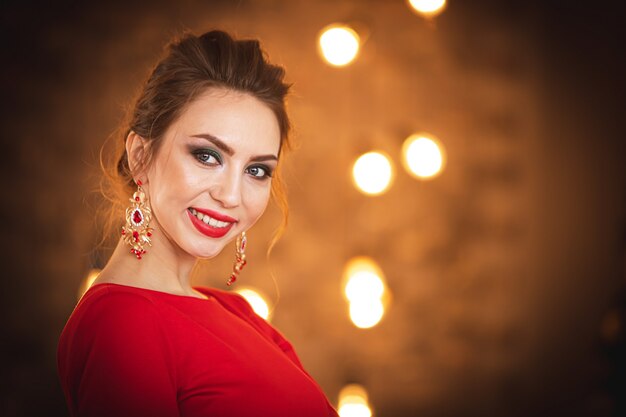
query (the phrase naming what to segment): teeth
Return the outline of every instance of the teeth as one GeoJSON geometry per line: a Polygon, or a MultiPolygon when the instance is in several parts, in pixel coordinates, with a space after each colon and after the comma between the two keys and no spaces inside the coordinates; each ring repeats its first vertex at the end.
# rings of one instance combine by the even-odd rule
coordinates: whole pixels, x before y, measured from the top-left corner
{"type": "Polygon", "coordinates": [[[192,208],[190,210],[192,214],[205,223],[213,227],[220,228],[226,227],[227,226],[231,224],[232,223],[220,221],[209,216],[205,214],[199,212],[192,208]]]}

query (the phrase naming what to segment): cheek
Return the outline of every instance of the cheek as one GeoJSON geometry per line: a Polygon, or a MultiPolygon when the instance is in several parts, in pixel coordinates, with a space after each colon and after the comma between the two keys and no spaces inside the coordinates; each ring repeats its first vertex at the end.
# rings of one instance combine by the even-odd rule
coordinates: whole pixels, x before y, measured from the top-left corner
{"type": "Polygon", "coordinates": [[[253,223],[257,221],[259,217],[263,214],[269,202],[270,196],[270,184],[268,181],[267,185],[256,186],[250,187],[248,191],[244,193],[244,204],[246,208],[247,215],[253,223]]]}
{"type": "Polygon", "coordinates": [[[158,207],[167,207],[178,204],[179,200],[184,200],[188,199],[190,195],[194,193],[198,187],[201,178],[195,170],[193,166],[180,158],[173,157],[166,161],[160,161],[154,164],[151,180],[151,201],[158,207]]]}
{"type": "Polygon", "coordinates": [[[191,162],[186,159],[184,155],[174,151],[168,158],[164,157],[155,162],[154,167],[152,171],[153,185],[157,192],[178,195],[183,194],[187,191],[197,186],[200,179],[200,174],[191,162]]]}

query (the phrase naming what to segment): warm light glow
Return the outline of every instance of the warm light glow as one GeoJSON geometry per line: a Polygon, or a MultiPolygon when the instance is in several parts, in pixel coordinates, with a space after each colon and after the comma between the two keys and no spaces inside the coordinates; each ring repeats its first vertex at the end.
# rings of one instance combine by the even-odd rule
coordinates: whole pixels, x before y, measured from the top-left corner
{"type": "Polygon", "coordinates": [[[384,292],[384,285],[381,280],[381,279],[376,273],[369,271],[359,271],[351,276],[345,289],[345,294],[349,301],[356,302],[361,299],[380,299],[384,292]]]}
{"type": "Polygon", "coordinates": [[[372,412],[368,403],[368,396],[366,391],[361,385],[355,384],[350,384],[342,389],[339,395],[339,399],[338,412],[340,417],[372,417],[372,412]]]}
{"type": "Polygon", "coordinates": [[[378,324],[381,320],[384,314],[384,307],[381,299],[369,298],[363,298],[356,301],[350,301],[350,317],[354,325],[359,328],[364,329],[370,328],[378,324]]]}
{"type": "Polygon", "coordinates": [[[268,321],[270,320],[270,313],[269,306],[265,298],[258,290],[250,288],[241,287],[234,291],[244,297],[252,307],[256,314],[268,321]]]}
{"type": "Polygon", "coordinates": [[[343,279],[346,298],[350,301],[357,299],[362,294],[361,298],[368,297],[381,298],[385,290],[384,285],[384,276],[382,270],[372,258],[364,256],[358,256],[349,260],[344,269],[343,279]],[[358,288],[363,288],[363,284],[368,290],[363,291],[358,288]]]}
{"type": "Polygon", "coordinates": [[[443,147],[439,141],[431,135],[422,133],[412,135],[404,142],[402,150],[403,160],[403,164],[406,170],[412,175],[421,179],[430,179],[436,177],[443,169],[445,162],[445,153],[443,147]]]}
{"type": "Polygon", "coordinates": [[[352,171],[354,182],[358,189],[364,193],[370,195],[379,195],[385,192],[389,187],[393,179],[394,172],[392,164],[389,158],[383,152],[369,152],[360,156],[354,163],[352,171]]]}
{"type": "Polygon", "coordinates": [[[360,40],[358,34],[351,28],[347,26],[337,25],[331,25],[323,30],[319,38],[319,45],[322,55],[327,62],[334,66],[345,66],[354,60],[358,53],[360,40]]]}
{"type": "Polygon", "coordinates": [[[380,322],[385,312],[385,302],[388,298],[384,277],[382,271],[373,259],[366,257],[355,257],[348,262],[345,269],[343,281],[344,283],[344,294],[349,303],[349,312],[350,318],[355,326],[359,328],[371,328],[380,322]]]}
{"type": "Polygon", "coordinates": [[[430,17],[435,16],[441,13],[444,9],[446,5],[446,0],[408,0],[409,5],[417,12],[425,16],[430,17]]]}
{"type": "Polygon", "coordinates": [[[89,271],[87,275],[83,280],[79,288],[78,293],[78,300],[80,300],[84,294],[91,286],[101,271],[100,269],[94,268],[89,271]]]}

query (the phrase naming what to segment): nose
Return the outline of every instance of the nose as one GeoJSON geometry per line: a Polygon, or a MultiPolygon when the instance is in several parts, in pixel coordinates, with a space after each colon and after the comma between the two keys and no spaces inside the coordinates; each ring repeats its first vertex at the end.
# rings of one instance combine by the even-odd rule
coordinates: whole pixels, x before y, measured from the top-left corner
{"type": "Polygon", "coordinates": [[[216,181],[210,189],[209,192],[212,198],[220,203],[225,208],[237,207],[241,202],[242,186],[242,175],[233,172],[226,169],[216,180],[216,181]]]}

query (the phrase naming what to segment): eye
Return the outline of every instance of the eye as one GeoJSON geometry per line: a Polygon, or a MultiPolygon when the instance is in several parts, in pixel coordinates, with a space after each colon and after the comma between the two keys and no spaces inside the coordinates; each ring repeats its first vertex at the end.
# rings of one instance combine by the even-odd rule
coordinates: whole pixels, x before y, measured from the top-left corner
{"type": "Polygon", "coordinates": [[[260,179],[271,177],[272,171],[268,168],[270,167],[260,166],[252,166],[246,169],[246,171],[254,177],[260,179]]]}
{"type": "Polygon", "coordinates": [[[199,149],[192,152],[196,159],[204,164],[211,165],[221,164],[221,159],[219,154],[213,150],[207,149],[199,149]]]}

